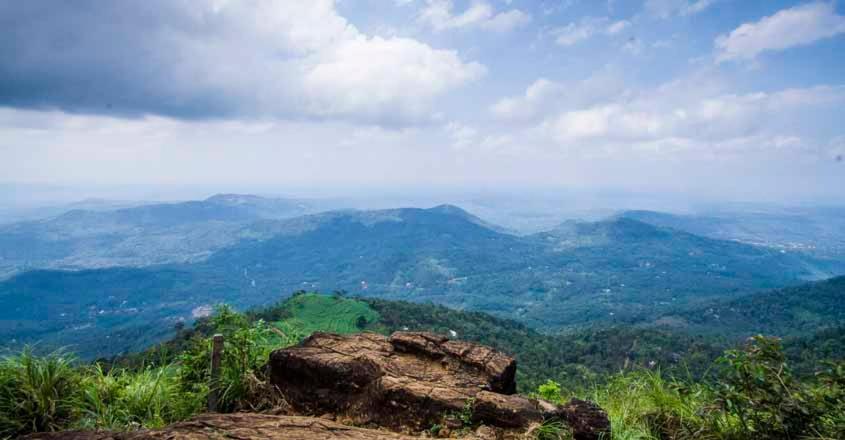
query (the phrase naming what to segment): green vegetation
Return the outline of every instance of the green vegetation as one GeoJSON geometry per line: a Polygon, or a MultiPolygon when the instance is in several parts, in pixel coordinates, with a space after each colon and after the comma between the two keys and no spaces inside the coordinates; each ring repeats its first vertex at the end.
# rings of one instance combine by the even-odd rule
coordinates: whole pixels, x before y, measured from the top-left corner
{"type": "MultiPolygon", "coordinates": [[[[246,312],[245,317],[249,322],[263,321],[270,331],[269,344],[298,340],[314,331],[352,333],[364,330],[387,334],[400,330],[430,331],[446,335],[454,333],[459,338],[495,347],[514,356],[519,363],[518,382],[520,391],[527,392],[551,379],[571,389],[587,386],[599,382],[620,371],[644,368],[678,376],[703,377],[723,351],[735,345],[731,341],[666,329],[625,326],[591,329],[553,335],[540,333],[516,321],[499,318],[478,312],[459,311],[438,305],[348,297],[339,292],[332,295],[298,292],[288,299],[272,306],[246,312]],[[277,341],[280,332],[289,339],[277,341]]],[[[800,377],[811,377],[823,359],[845,359],[845,329],[825,329],[808,337],[788,338],[784,340],[787,356],[800,377]]],[[[125,367],[140,365],[144,361],[163,358],[172,361],[174,353],[185,352],[194,338],[210,336],[213,332],[209,319],[199,319],[194,328],[183,328],[170,340],[139,355],[119,356],[114,361],[125,367]]]]}
{"type": "Polygon", "coordinates": [[[31,351],[26,350],[17,357],[5,359],[0,367],[0,433],[7,435],[28,430],[40,431],[45,430],[53,430],[62,426],[70,419],[74,408],[73,401],[68,398],[69,392],[78,385],[78,377],[72,366],[69,358],[57,355],[40,358],[34,356],[31,351]]]}
{"type": "Polygon", "coordinates": [[[557,420],[546,420],[541,424],[530,429],[527,435],[536,440],[572,440],[572,434],[567,425],[561,421],[557,420]]]}
{"type": "MultiPolygon", "coordinates": [[[[709,347],[706,355],[688,347],[683,356],[699,356],[700,371],[694,374],[680,359],[663,367],[643,361],[664,350],[646,346],[651,343],[684,343],[659,332],[616,329],[583,335],[541,335],[518,323],[473,312],[459,312],[440,306],[349,298],[340,293],[328,296],[301,292],[276,306],[240,313],[221,305],[211,317],[200,319],[193,328],[180,328],[175,337],[146,351],[86,365],[61,352],[36,357],[29,349],[5,359],[0,366],[0,436],[13,438],[28,432],[75,428],[122,430],[161,426],[203,411],[211,385],[220,390],[222,411],[263,410],[279,405],[267,385],[263,367],[271,349],[293,344],[314,331],[358,332],[362,330],[386,332],[404,328],[458,333],[459,338],[478,341],[515,354],[518,359],[521,391],[536,390],[538,397],[562,403],[573,396],[593,400],[610,413],[615,439],[720,439],[795,438],[833,439],[845,436],[845,363],[816,364],[812,376],[793,373],[779,340],[758,337],[739,348],[724,352],[717,362],[711,362],[709,347]],[[226,340],[220,382],[210,385],[210,336],[222,332],[226,340]],[[633,350],[619,348],[631,341],[638,341],[633,350]]],[[[535,439],[569,439],[570,434],[561,422],[550,420],[531,429],[535,439]]],[[[449,416],[464,427],[472,423],[471,404],[465,410],[449,416]]]]}
{"type": "Polygon", "coordinates": [[[123,430],[143,427],[156,428],[188,417],[204,410],[211,385],[220,390],[219,409],[223,411],[258,410],[271,408],[278,404],[266,383],[262,370],[272,349],[293,344],[314,331],[356,332],[376,321],[379,315],[364,303],[337,295],[329,296],[302,293],[278,306],[247,314],[239,313],[227,306],[219,306],[211,317],[200,320],[194,328],[179,330],[173,339],[140,353],[88,364],[78,362],[72,355],[61,352],[36,357],[29,348],[19,354],[7,357],[0,366],[0,437],[13,438],[28,432],[51,431],[74,428],[123,430]],[[224,334],[224,347],[219,382],[211,384],[210,368],[211,334],[224,334]],[[281,318],[268,325],[259,315],[281,318]]]}
{"type": "Polygon", "coordinates": [[[70,355],[59,352],[37,357],[28,349],[17,355],[6,358],[0,366],[0,437],[14,438],[28,432],[51,431],[76,428],[121,430],[159,427],[184,419],[205,409],[210,386],[215,386],[219,389],[221,411],[258,410],[274,406],[273,396],[266,391],[262,370],[270,350],[297,342],[294,337],[275,332],[261,320],[254,321],[226,306],[220,306],[212,317],[202,323],[205,332],[224,334],[225,340],[219,383],[210,385],[210,340],[195,329],[184,333],[186,337],[113,362],[79,363],[70,355]]]}
{"type": "Polygon", "coordinates": [[[660,321],[685,327],[691,331],[744,338],[756,334],[775,334],[783,337],[792,336],[807,336],[823,329],[830,328],[845,324],[845,277],[837,277],[828,280],[775,290],[756,293],[728,301],[720,301],[689,311],[665,317],[660,321]]]}
{"type": "Polygon", "coordinates": [[[518,383],[521,391],[532,390],[549,378],[572,387],[586,385],[626,368],[649,367],[701,375],[721,352],[723,345],[717,341],[656,329],[650,329],[627,326],[585,330],[557,335],[542,334],[515,321],[493,317],[484,313],[459,311],[438,305],[364,299],[380,316],[380,324],[389,332],[407,329],[431,331],[443,334],[455,333],[457,337],[495,347],[514,356],[518,362],[518,383]]]}
{"type": "Polygon", "coordinates": [[[28,432],[51,431],[73,428],[86,429],[133,429],[139,427],[160,427],[196,413],[203,408],[205,393],[201,390],[194,392],[184,390],[179,377],[180,367],[176,365],[140,368],[135,370],[114,369],[106,370],[101,364],[88,365],[75,363],[73,357],[64,353],[55,353],[43,356],[35,356],[28,349],[18,355],[7,357],[0,366],[0,438],[15,438],[28,432]]]}
{"type": "Polygon", "coordinates": [[[359,300],[344,297],[339,293],[331,296],[300,292],[284,303],[283,307],[287,312],[287,316],[274,324],[283,331],[292,330],[305,334],[310,334],[316,331],[321,331],[342,334],[356,333],[361,331],[379,320],[379,314],[365,303],[359,300]]]}
{"type": "MultiPolygon", "coordinates": [[[[574,392],[584,398],[593,400],[608,412],[613,428],[613,439],[837,439],[845,437],[845,364],[832,365],[821,371],[815,380],[800,381],[792,375],[778,340],[757,336],[740,349],[727,351],[719,360],[709,377],[698,381],[666,375],[658,371],[635,370],[610,376],[606,384],[574,392]]],[[[538,388],[537,395],[562,404],[573,392],[561,391],[559,385],[551,381],[538,388]]]]}

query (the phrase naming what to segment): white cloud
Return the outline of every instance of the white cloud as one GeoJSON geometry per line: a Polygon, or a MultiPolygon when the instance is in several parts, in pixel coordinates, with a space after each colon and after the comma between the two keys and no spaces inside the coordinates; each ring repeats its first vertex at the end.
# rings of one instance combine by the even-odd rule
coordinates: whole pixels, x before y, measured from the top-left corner
{"type": "Polygon", "coordinates": [[[698,0],[688,5],[684,11],[686,15],[698,14],[697,13],[701,12],[712,5],[715,0],[698,0]]]}
{"type": "Polygon", "coordinates": [[[684,102],[678,102],[678,97],[662,95],[660,91],[648,91],[633,99],[626,101],[615,101],[577,110],[565,111],[543,122],[553,137],[562,141],[593,139],[628,141],[657,140],[663,138],[685,138],[714,141],[720,141],[766,132],[778,135],[778,123],[799,111],[814,106],[839,103],[845,103],[845,86],[821,86],[809,88],[784,90],[772,93],[725,94],[701,98],[692,97],[684,102]]]}
{"type": "Polygon", "coordinates": [[[524,25],[530,22],[532,18],[528,14],[516,9],[496,14],[489,20],[482,24],[484,28],[500,32],[504,32],[524,25]]]}
{"type": "Polygon", "coordinates": [[[646,0],[645,7],[646,12],[653,16],[664,19],[676,16],[688,16],[697,14],[705,10],[713,4],[716,0],[697,0],[693,1],[687,0],[646,0]]]}
{"type": "MultiPolygon", "coordinates": [[[[723,158],[729,155],[740,157],[742,153],[815,154],[813,145],[826,145],[829,131],[819,133],[813,126],[813,115],[830,112],[845,104],[845,85],[785,89],[772,92],[731,93],[715,71],[705,71],[653,88],[634,90],[625,87],[625,82],[620,76],[606,70],[582,81],[562,84],[542,77],[530,85],[523,95],[504,98],[490,108],[495,117],[511,122],[509,129],[520,140],[530,139],[534,144],[545,144],[549,148],[594,157],[611,155],[617,158],[626,153],[632,156],[645,157],[652,154],[669,155],[693,155],[723,158]]],[[[836,150],[832,145],[827,151],[836,150]]]]}
{"type": "Polygon", "coordinates": [[[540,4],[540,8],[544,15],[548,16],[554,14],[558,13],[567,9],[573,6],[579,2],[579,0],[543,0],[540,4]]]}
{"type": "Polygon", "coordinates": [[[474,128],[457,122],[451,122],[444,127],[444,128],[452,143],[452,147],[458,150],[464,149],[474,144],[478,135],[478,131],[474,128]]]}
{"type": "Polygon", "coordinates": [[[631,24],[628,20],[623,20],[612,22],[606,17],[586,17],[577,22],[572,22],[564,26],[552,30],[551,33],[555,38],[555,42],[559,45],[564,46],[571,46],[586,40],[596,35],[616,35],[628,28],[631,24]]]}
{"type": "Polygon", "coordinates": [[[545,101],[565,92],[564,86],[544,78],[540,78],[530,85],[526,90],[524,96],[517,97],[503,98],[491,107],[491,112],[496,116],[502,119],[517,120],[525,120],[532,119],[540,110],[545,101]]]}
{"type": "Polygon", "coordinates": [[[318,61],[303,74],[304,90],[311,99],[308,110],[312,114],[324,116],[340,116],[353,114],[366,120],[375,120],[390,117],[383,112],[387,109],[402,117],[413,119],[424,119],[431,106],[431,100],[445,91],[484,74],[484,68],[477,64],[464,64],[454,51],[435,50],[415,40],[399,38],[384,39],[379,37],[369,38],[362,37],[341,42],[321,54],[318,61]]]}
{"type": "MultiPolygon", "coordinates": [[[[299,110],[310,115],[325,117],[336,117],[393,123],[422,120],[428,117],[433,99],[450,89],[478,78],[485,73],[484,67],[477,63],[465,63],[455,51],[434,49],[425,44],[410,38],[369,36],[362,33],[336,13],[333,1],[317,1],[286,3],[269,2],[259,3],[264,7],[252,12],[255,21],[245,23],[267,32],[267,38],[281,34],[290,50],[299,51],[302,55],[294,60],[294,85],[301,91],[303,104],[299,110]]],[[[243,14],[246,7],[233,6],[232,15],[243,14]]]]}
{"type": "MultiPolygon", "coordinates": [[[[399,123],[426,119],[431,109],[432,100],[446,91],[478,78],[486,72],[482,64],[463,62],[455,51],[434,49],[425,44],[410,38],[368,36],[360,32],[337,13],[332,0],[290,3],[262,2],[261,7],[252,12],[254,20],[241,24],[254,25],[269,38],[279,35],[280,30],[289,50],[299,51],[302,55],[294,61],[295,75],[293,84],[301,91],[303,105],[299,110],[310,115],[399,123]]],[[[248,7],[232,6],[231,16],[241,15],[248,7]]]]}
{"type": "Polygon", "coordinates": [[[426,6],[420,12],[418,20],[430,26],[437,31],[460,28],[477,27],[494,31],[505,32],[524,25],[531,21],[530,15],[518,9],[514,9],[497,13],[491,5],[485,1],[478,0],[473,2],[463,13],[454,14],[454,4],[452,0],[427,0],[426,6]]]}
{"type": "Polygon", "coordinates": [[[729,34],[720,36],[715,41],[717,63],[732,60],[753,59],[759,54],[766,51],[777,51],[809,44],[845,32],[845,17],[836,14],[834,3],[814,2],[779,11],[771,16],[765,17],[757,22],[743,24],[729,34]]]}
{"type": "Polygon", "coordinates": [[[631,23],[626,20],[621,20],[612,23],[607,27],[606,32],[609,34],[613,35],[617,34],[630,27],[631,23]]]}
{"type": "Polygon", "coordinates": [[[568,109],[582,108],[612,99],[613,97],[620,98],[627,95],[624,82],[616,72],[608,69],[604,69],[583,80],[569,83],[556,82],[542,77],[529,85],[523,95],[504,98],[495,103],[490,110],[493,115],[499,119],[518,122],[534,120],[538,117],[548,113],[568,109]]]}
{"type": "Polygon", "coordinates": [[[594,25],[582,21],[581,23],[570,23],[565,26],[555,29],[552,34],[556,36],[555,41],[558,45],[566,46],[570,46],[582,41],[590,38],[595,33],[596,29],[594,25]]]}

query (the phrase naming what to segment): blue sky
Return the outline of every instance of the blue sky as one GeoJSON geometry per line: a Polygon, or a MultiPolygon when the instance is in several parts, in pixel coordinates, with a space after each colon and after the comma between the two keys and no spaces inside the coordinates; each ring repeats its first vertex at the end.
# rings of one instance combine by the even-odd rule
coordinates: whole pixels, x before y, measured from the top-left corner
{"type": "Polygon", "coordinates": [[[466,186],[480,187],[549,186],[667,191],[739,199],[807,200],[843,198],[845,137],[841,116],[845,94],[845,8],[835,1],[729,0],[459,0],[169,1],[68,2],[0,0],[0,23],[8,37],[0,41],[0,173],[5,181],[52,183],[186,183],[308,185],[327,187],[466,186]]]}

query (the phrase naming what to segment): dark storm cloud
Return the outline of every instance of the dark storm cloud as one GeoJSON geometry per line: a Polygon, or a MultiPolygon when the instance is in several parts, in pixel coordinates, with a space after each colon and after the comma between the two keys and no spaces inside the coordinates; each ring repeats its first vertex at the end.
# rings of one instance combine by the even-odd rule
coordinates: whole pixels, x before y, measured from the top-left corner
{"type": "Polygon", "coordinates": [[[463,61],[454,50],[433,48],[415,39],[364,35],[336,12],[334,0],[286,2],[268,0],[232,1],[210,0],[128,0],[24,1],[0,0],[0,107],[31,108],[57,108],[64,111],[116,115],[156,114],[188,119],[266,116],[276,118],[312,119],[339,119],[378,124],[400,124],[431,119],[433,98],[483,75],[486,69],[477,63],[463,61]]]}
{"type": "Polygon", "coordinates": [[[0,105],[25,108],[58,108],[64,111],[129,115],[151,113],[187,118],[222,116],[239,111],[237,99],[218,87],[212,87],[203,80],[203,64],[209,60],[186,59],[186,42],[210,37],[216,29],[213,17],[197,12],[192,15],[188,3],[179,1],[111,1],[79,0],[75,1],[9,0],[0,2],[0,27],[4,36],[0,40],[0,105]]]}

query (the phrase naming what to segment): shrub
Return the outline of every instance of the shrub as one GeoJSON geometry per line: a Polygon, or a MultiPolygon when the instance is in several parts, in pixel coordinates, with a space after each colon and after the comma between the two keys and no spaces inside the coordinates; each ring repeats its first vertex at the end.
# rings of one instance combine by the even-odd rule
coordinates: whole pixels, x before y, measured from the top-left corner
{"type": "Polygon", "coordinates": [[[41,357],[35,356],[30,348],[25,348],[19,355],[5,358],[0,365],[0,435],[13,437],[30,431],[53,431],[61,429],[73,418],[76,407],[74,392],[79,382],[79,376],[72,366],[73,358],[65,353],[57,352],[41,357]]]}
{"type": "MultiPolygon", "coordinates": [[[[224,347],[222,355],[220,376],[217,384],[220,395],[218,406],[219,411],[233,411],[245,409],[254,410],[274,404],[273,397],[268,388],[263,371],[271,350],[299,340],[299,335],[294,331],[283,332],[268,325],[261,319],[250,324],[245,316],[235,312],[226,306],[220,306],[210,322],[215,332],[224,335],[224,347]]],[[[198,387],[209,383],[211,375],[209,359],[211,355],[211,338],[197,338],[193,344],[180,358],[181,368],[179,374],[179,380],[182,391],[197,393],[203,392],[198,387]]]]}
{"type": "Polygon", "coordinates": [[[812,393],[809,387],[794,378],[786,363],[784,354],[779,339],[757,336],[750,339],[743,350],[728,350],[718,361],[726,367],[721,374],[717,389],[717,399],[723,410],[737,419],[746,433],[753,433],[763,438],[784,438],[789,439],[813,436],[818,434],[818,424],[824,415],[826,409],[816,394],[812,393]]]}
{"type": "Polygon", "coordinates": [[[538,387],[538,396],[541,398],[554,403],[562,403],[561,388],[560,384],[552,380],[547,380],[546,382],[538,387]]]}
{"type": "Polygon", "coordinates": [[[839,439],[845,438],[845,362],[828,362],[826,368],[817,374],[819,381],[819,385],[813,390],[825,410],[822,417],[820,433],[832,439],[836,438],[839,439]]]}

